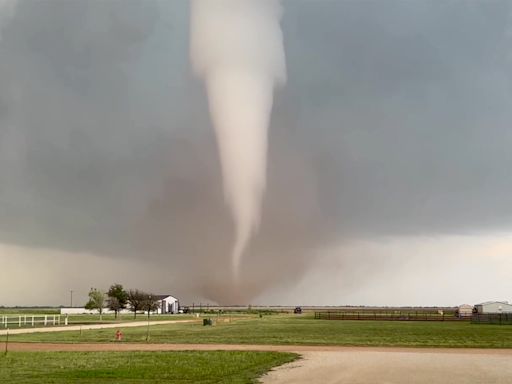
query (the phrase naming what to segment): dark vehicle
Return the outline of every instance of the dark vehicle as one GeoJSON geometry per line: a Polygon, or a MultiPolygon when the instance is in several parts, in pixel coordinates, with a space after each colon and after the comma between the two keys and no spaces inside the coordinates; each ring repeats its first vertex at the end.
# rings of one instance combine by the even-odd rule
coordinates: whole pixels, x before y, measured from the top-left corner
{"type": "Polygon", "coordinates": [[[183,312],[180,312],[184,314],[190,313],[190,308],[188,307],[183,307],[179,309],[183,312]]]}
{"type": "Polygon", "coordinates": [[[300,307],[295,307],[294,312],[294,314],[302,314],[302,308],[300,307]]]}

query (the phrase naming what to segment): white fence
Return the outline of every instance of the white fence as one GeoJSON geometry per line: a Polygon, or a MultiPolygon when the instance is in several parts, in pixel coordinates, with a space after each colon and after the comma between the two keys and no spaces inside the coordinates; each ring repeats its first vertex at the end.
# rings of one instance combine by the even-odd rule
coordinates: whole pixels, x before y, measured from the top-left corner
{"type": "Polygon", "coordinates": [[[35,327],[36,325],[51,326],[61,325],[61,315],[0,315],[0,327],[6,328],[13,327],[28,327],[30,326],[35,327]]]}

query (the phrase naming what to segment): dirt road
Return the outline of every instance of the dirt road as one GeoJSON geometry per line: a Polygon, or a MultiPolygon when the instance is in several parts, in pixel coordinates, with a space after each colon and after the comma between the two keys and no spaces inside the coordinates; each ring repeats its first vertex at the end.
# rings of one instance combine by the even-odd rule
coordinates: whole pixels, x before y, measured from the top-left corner
{"type": "Polygon", "coordinates": [[[300,384],[305,383],[340,384],[366,384],[370,383],[389,384],[426,384],[439,383],[462,384],[512,384],[512,351],[468,350],[452,350],[448,353],[444,350],[374,350],[370,349],[366,350],[357,349],[352,351],[312,351],[300,353],[304,358],[299,361],[279,367],[263,377],[263,384],[300,384]]]}
{"type": "MultiPolygon", "coordinates": [[[[303,355],[310,353],[344,353],[348,354],[377,353],[412,353],[417,354],[462,355],[480,356],[484,355],[497,356],[502,356],[512,360],[512,349],[469,349],[441,348],[402,348],[384,347],[380,348],[370,347],[319,346],[293,345],[265,345],[243,344],[174,344],[166,343],[162,344],[154,343],[127,343],[123,342],[101,343],[55,343],[23,342],[9,342],[9,350],[14,351],[172,351],[195,350],[205,351],[222,350],[245,351],[262,351],[291,352],[303,355]]],[[[0,345],[4,344],[0,340],[0,345]]]]}

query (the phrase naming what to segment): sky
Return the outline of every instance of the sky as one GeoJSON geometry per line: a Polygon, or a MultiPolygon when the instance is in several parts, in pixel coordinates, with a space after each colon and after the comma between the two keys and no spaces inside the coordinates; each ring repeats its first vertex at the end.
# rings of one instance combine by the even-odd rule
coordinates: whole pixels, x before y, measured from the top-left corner
{"type": "Polygon", "coordinates": [[[84,301],[90,287],[105,289],[114,282],[156,293],[171,293],[187,303],[314,305],[454,305],[492,300],[512,300],[512,129],[512,4],[508,1],[391,1],[284,0],[282,21],[288,82],[277,91],[270,125],[266,189],[259,232],[251,240],[241,266],[242,284],[230,285],[230,254],[234,236],[233,222],[223,196],[219,157],[203,84],[194,76],[189,57],[189,5],[187,0],[0,1],[0,305],[68,305],[73,289],[75,306],[84,301]]]}

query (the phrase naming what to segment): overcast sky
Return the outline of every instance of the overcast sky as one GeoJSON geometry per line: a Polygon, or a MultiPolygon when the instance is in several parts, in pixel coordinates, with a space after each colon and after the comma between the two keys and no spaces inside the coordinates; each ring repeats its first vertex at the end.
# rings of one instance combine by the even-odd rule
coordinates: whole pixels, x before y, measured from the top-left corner
{"type": "Polygon", "coordinates": [[[189,12],[187,0],[106,0],[102,1],[18,0],[15,9],[0,6],[0,305],[69,304],[69,290],[74,289],[77,304],[84,299],[90,287],[106,288],[114,282],[159,293],[173,293],[187,303],[209,300],[223,303],[300,304],[453,305],[497,299],[512,301],[512,3],[508,1],[382,1],[284,0],[283,26],[289,83],[277,93],[270,130],[268,182],[261,227],[243,261],[244,284],[235,295],[228,281],[233,227],[223,196],[219,160],[203,85],[193,76],[189,62],[189,12]]]}

